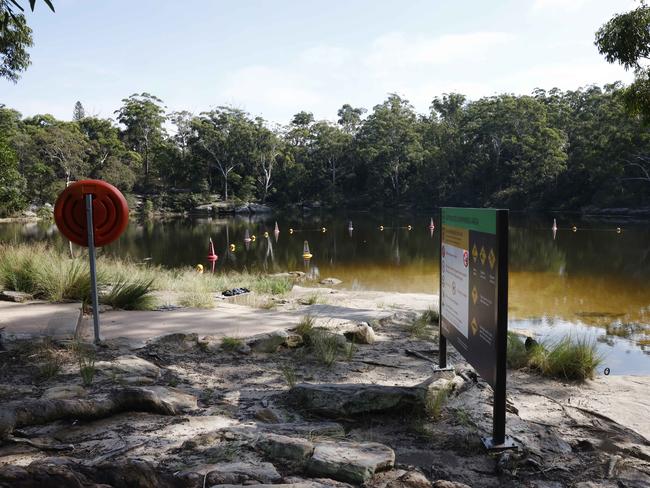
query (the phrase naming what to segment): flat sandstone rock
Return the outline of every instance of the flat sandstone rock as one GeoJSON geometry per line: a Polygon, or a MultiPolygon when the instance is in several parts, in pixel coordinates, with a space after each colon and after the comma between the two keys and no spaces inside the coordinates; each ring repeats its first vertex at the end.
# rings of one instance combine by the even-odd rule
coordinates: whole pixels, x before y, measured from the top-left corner
{"type": "Polygon", "coordinates": [[[392,468],[395,460],[395,455],[392,449],[382,444],[376,443],[329,442],[316,445],[312,456],[308,463],[307,468],[312,475],[328,477],[346,482],[357,483],[363,483],[377,472],[392,468]]]}

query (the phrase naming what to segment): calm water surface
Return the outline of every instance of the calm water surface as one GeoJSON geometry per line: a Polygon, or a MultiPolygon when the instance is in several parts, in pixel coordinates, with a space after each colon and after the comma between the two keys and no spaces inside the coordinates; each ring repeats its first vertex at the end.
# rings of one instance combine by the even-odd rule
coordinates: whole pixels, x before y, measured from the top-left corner
{"type": "MultiPolygon", "coordinates": [[[[632,221],[621,218],[597,219],[570,214],[534,215],[512,212],[510,216],[510,279],[509,308],[510,327],[530,329],[545,337],[561,334],[589,335],[597,341],[613,373],[650,374],[650,346],[644,345],[644,339],[650,339],[650,222],[632,221]],[[621,338],[607,333],[607,327],[632,329],[630,337],[621,338]],[[558,230],[554,239],[551,229],[553,218],[557,218],[558,230]]],[[[127,231],[118,241],[103,249],[104,253],[172,267],[206,264],[208,238],[212,236],[218,256],[217,273],[229,269],[270,271],[303,270],[341,279],[345,288],[390,291],[438,293],[438,268],[439,222],[432,234],[429,229],[429,216],[383,216],[367,213],[344,215],[277,215],[259,218],[157,220],[144,222],[132,221],[127,231]],[[308,264],[302,260],[303,243],[306,239],[314,256],[308,264]],[[257,238],[247,246],[244,242],[246,230],[257,238]],[[273,230],[276,219],[281,231],[276,240],[273,230]],[[236,244],[235,252],[229,252],[229,244],[236,244]],[[348,230],[350,219],[354,229],[348,230]]],[[[52,223],[0,224],[0,242],[48,241],[63,248],[68,246],[52,223]]]]}

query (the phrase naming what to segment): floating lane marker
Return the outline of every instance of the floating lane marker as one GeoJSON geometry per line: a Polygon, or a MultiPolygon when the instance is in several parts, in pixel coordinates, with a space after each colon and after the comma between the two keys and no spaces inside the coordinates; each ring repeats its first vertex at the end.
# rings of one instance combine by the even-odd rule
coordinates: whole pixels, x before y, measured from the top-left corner
{"type": "Polygon", "coordinates": [[[306,240],[304,241],[303,252],[303,258],[306,260],[308,260],[312,258],[313,256],[310,251],[308,241],[306,240]]]}

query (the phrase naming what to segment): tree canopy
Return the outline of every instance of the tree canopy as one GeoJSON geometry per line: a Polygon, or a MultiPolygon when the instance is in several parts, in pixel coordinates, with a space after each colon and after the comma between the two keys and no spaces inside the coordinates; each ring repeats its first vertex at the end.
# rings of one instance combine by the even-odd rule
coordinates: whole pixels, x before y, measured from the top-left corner
{"type": "Polygon", "coordinates": [[[640,115],[646,123],[650,123],[650,67],[646,64],[650,58],[650,9],[645,0],[641,0],[639,7],[628,12],[616,15],[600,28],[596,33],[595,43],[599,51],[609,63],[618,63],[628,70],[632,69],[635,74],[635,81],[623,91],[625,105],[632,114],[640,115]]]}
{"type": "Polygon", "coordinates": [[[638,117],[629,117],[625,107],[627,88],[617,84],[566,91],[556,89],[519,96],[505,94],[472,100],[456,92],[433,97],[429,114],[419,114],[405,98],[393,93],[369,111],[343,104],[335,121],[316,120],[311,112],[300,111],[285,125],[273,125],[238,108],[222,106],[197,114],[187,111],[167,112],[163,101],[149,93],[134,94],[122,100],[116,122],[83,114],[77,109],[73,122],[60,121],[47,114],[23,118],[15,110],[0,106],[0,165],[16,184],[1,183],[3,213],[8,213],[28,203],[52,202],[68,180],[88,177],[105,179],[126,192],[138,192],[154,200],[159,207],[180,210],[220,199],[269,202],[279,206],[318,202],[325,206],[369,209],[373,207],[429,209],[439,205],[503,206],[515,209],[576,209],[650,205],[650,134],[638,117]]]}

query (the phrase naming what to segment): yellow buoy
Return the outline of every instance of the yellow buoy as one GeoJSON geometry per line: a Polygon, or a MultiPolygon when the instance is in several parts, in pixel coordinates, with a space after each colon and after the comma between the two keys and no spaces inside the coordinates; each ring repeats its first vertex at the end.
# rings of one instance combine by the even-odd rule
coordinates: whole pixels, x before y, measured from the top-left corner
{"type": "Polygon", "coordinates": [[[577,232],[577,227],[575,226],[573,226],[572,229],[573,232],[577,232]]]}
{"type": "Polygon", "coordinates": [[[303,251],[303,258],[306,259],[311,259],[313,256],[310,251],[308,241],[305,240],[304,242],[303,251]]]}
{"type": "Polygon", "coordinates": [[[268,238],[269,236],[269,234],[266,230],[264,233],[264,238],[268,238]]]}
{"type": "Polygon", "coordinates": [[[202,264],[197,264],[195,268],[196,272],[200,274],[202,274],[204,269],[202,264]]]}
{"type": "Polygon", "coordinates": [[[384,226],[382,225],[380,225],[379,228],[380,231],[383,231],[384,230],[384,226]]]}
{"type": "Polygon", "coordinates": [[[231,252],[235,252],[236,248],[236,245],[234,244],[230,244],[229,248],[231,252]]]}
{"type": "Polygon", "coordinates": [[[293,228],[290,228],[289,230],[289,234],[293,234],[294,231],[293,228]]]}
{"type": "Polygon", "coordinates": [[[322,233],[326,233],[327,229],[324,227],[322,227],[321,230],[322,233]]]}
{"type": "Polygon", "coordinates": [[[254,242],[256,241],[256,237],[255,235],[251,235],[251,241],[254,242]]]}
{"type": "Polygon", "coordinates": [[[617,234],[620,234],[622,231],[620,227],[617,227],[616,230],[617,234]]]}

